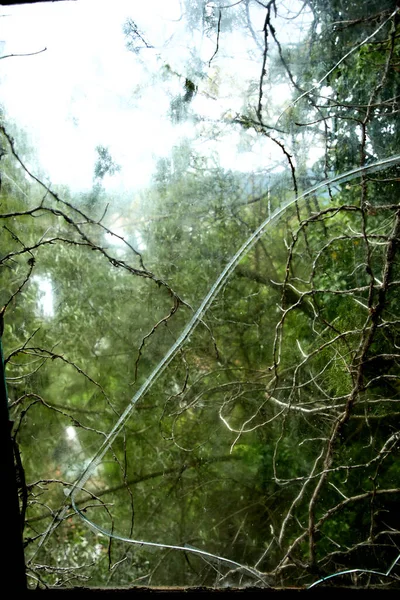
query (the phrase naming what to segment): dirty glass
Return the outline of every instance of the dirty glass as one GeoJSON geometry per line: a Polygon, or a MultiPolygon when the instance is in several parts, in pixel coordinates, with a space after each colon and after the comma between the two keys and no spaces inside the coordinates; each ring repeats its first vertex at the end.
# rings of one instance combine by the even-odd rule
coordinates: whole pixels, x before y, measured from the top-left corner
{"type": "Polygon", "coordinates": [[[5,323],[3,341],[29,587],[208,586],[212,588],[346,586],[399,588],[400,385],[399,152],[400,45],[399,8],[394,1],[308,0],[153,0],[145,2],[79,0],[2,8],[0,24],[1,172],[1,305],[5,323]]]}

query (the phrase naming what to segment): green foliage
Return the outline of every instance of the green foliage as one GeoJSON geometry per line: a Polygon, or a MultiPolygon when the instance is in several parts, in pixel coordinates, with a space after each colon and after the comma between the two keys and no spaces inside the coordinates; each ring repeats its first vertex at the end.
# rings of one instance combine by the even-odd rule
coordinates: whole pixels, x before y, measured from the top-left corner
{"type": "Polygon", "coordinates": [[[96,147],[96,151],[98,155],[94,170],[94,176],[96,180],[101,180],[107,175],[112,176],[122,168],[112,160],[112,158],[108,148],[100,145],[96,147]]]}
{"type": "MultiPolygon", "coordinates": [[[[119,171],[107,146],[98,146],[92,192],[76,195],[66,188],[51,189],[31,177],[22,159],[24,136],[16,131],[16,143],[2,127],[3,170],[0,304],[5,307],[4,343],[13,434],[20,448],[26,483],[21,489],[27,566],[41,586],[75,585],[83,580],[89,586],[210,585],[308,586],[318,577],[353,568],[387,571],[398,554],[399,422],[399,245],[398,166],[375,172],[366,170],[297,200],[269,225],[236,264],[191,333],[134,406],[132,399],[176,341],[215,281],[243,243],[292,196],[324,178],[398,152],[398,134],[393,124],[398,94],[398,16],[389,19],[392,3],[368,2],[368,11],[356,2],[313,0],[301,8],[314,23],[298,47],[277,44],[281,3],[269,3],[263,16],[265,38],[256,37],[252,23],[255,1],[231,5],[186,2],[187,17],[193,28],[215,36],[221,11],[221,32],[245,30],[256,46],[266,60],[260,78],[248,81],[249,95],[240,111],[225,112],[217,126],[196,114],[196,103],[207,87],[190,60],[184,79],[164,58],[161,79],[182,78],[181,94],[170,99],[169,117],[181,127],[191,112],[193,126],[202,123],[201,138],[182,137],[168,156],[160,158],[150,187],[120,200],[106,193],[102,179],[119,171]],[[216,155],[202,146],[225,128],[238,135],[244,147],[265,143],[274,165],[253,173],[224,168],[216,155]],[[267,65],[279,83],[289,82],[293,96],[287,108],[278,107],[267,79],[267,65]],[[93,533],[73,508],[68,493],[90,463],[93,468],[76,494],[77,507],[99,528],[93,533]],[[323,140],[323,151],[311,169],[308,151],[323,140]],[[151,542],[160,546],[135,545],[128,540],[151,542]]],[[[128,19],[124,31],[131,51],[152,47],[134,20],[128,19]]],[[[376,578],[385,587],[390,578],[376,578]]]]}

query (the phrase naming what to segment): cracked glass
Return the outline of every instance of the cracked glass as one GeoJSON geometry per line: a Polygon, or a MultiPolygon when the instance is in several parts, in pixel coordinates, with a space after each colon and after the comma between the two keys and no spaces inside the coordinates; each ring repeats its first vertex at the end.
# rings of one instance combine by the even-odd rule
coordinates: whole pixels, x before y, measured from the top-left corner
{"type": "Polygon", "coordinates": [[[379,589],[399,588],[399,343],[399,163],[400,33],[398,5],[394,1],[174,0],[143,2],[78,0],[2,8],[0,41],[1,265],[0,307],[4,321],[3,348],[29,588],[109,587],[303,588],[329,584],[379,589]]]}

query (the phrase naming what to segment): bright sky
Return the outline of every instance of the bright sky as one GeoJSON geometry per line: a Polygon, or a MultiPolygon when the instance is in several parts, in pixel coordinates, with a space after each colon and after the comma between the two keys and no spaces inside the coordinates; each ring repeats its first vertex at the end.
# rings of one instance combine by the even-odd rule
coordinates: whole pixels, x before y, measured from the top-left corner
{"type": "MultiPolygon", "coordinates": [[[[50,183],[65,183],[72,189],[89,189],[92,185],[96,145],[107,145],[115,162],[121,165],[121,173],[104,183],[124,190],[148,184],[158,157],[166,155],[181,136],[194,137],[193,125],[187,123],[175,128],[165,116],[173,92],[182,92],[182,80],[169,81],[169,97],[154,79],[153,73],[166,63],[171,64],[175,71],[184,75],[189,43],[197,42],[199,50],[205,57],[211,57],[215,49],[215,40],[188,40],[181,15],[180,0],[153,0],[146,2],[139,0],[81,0],[2,8],[0,39],[3,55],[42,52],[33,56],[6,58],[0,62],[0,78],[1,98],[7,117],[27,132],[40,162],[50,177],[50,183]],[[142,51],[139,58],[126,49],[122,27],[127,18],[131,16],[155,49],[142,51]]],[[[259,62],[246,57],[244,37],[237,33],[220,40],[221,50],[206,74],[212,78],[216,76],[216,68],[233,69],[231,81],[219,90],[219,101],[198,93],[192,107],[209,119],[219,119],[225,111],[240,111],[243,99],[234,95],[235,84],[242,76],[259,78],[259,62]],[[235,48],[234,63],[222,63],[222,52],[235,48]]],[[[222,167],[247,170],[265,167],[268,146],[263,140],[258,155],[255,151],[238,153],[239,135],[230,131],[226,138],[198,143],[218,150],[222,167]]],[[[288,88],[279,90],[281,103],[287,99],[288,88]]],[[[279,153],[276,147],[269,147],[271,161],[279,153]]]]}
{"type": "MultiPolygon", "coordinates": [[[[106,9],[111,4],[100,0],[81,0],[77,2],[60,2],[3,9],[6,26],[0,35],[5,42],[4,55],[37,52],[46,47],[46,52],[34,56],[7,58],[0,63],[2,99],[9,117],[15,120],[19,126],[29,131],[41,160],[54,182],[87,187],[91,187],[96,144],[108,145],[115,160],[122,163],[131,162],[129,179],[145,180],[152,165],[148,162],[155,144],[152,123],[154,101],[141,106],[139,111],[135,110],[134,88],[143,80],[143,70],[133,54],[126,50],[122,28],[126,18],[132,14],[132,2],[121,0],[112,2],[112,11],[106,9]]],[[[146,3],[136,2],[134,19],[146,26],[146,12],[139,18],[137,14],[146,3]]],[[[157,0],[152,3],[156,23],[159,9],[167,4],[157,0]]],[[[158,126],[157,144],[164,137],[158,126]]],[[[168,2],[170,10],[176,2],[168,2]]]]}

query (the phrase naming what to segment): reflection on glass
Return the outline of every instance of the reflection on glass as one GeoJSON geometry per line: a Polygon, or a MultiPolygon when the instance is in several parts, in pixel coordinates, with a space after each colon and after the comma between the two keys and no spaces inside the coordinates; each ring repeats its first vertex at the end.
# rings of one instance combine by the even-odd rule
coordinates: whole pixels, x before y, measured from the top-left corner
{"type": "Polygon", "coordinates": [[[310,2],[208,1],[96,2],[83,0],[3,8],[8,26],[3,34],[1,63],[1,306],[5,307],[4,345],[10,409],[24,473],[19,482],[24,526],[26,564],[30,587],[71,587],[172,586],[308,588],[326,583],[364,588],[398,588],[399,398],[398,240],[400,233],[398,198],[399,166],[399,16],[392,2],[310,2]]]}

